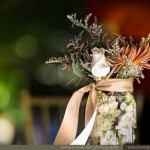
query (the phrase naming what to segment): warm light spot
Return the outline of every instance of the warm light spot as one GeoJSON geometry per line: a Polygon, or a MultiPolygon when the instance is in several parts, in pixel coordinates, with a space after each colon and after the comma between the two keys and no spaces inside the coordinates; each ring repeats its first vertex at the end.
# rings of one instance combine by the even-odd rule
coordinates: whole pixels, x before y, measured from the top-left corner
{"type": "Polygon", "coordinates": [[[12,144],[12,143],[14,136],[15,133],[14,128],[11,122],[6,118],[0,116],[0,144],[12,144]]]}
{"type": "Polygon", "coordinates": [[[115,21],[111,20],[108,20],[104,22],[105,27],[104,25],[104,27],[108,33],[115,33],[119,34],[120,32],[120,27],[119,26],[115,21]]]}

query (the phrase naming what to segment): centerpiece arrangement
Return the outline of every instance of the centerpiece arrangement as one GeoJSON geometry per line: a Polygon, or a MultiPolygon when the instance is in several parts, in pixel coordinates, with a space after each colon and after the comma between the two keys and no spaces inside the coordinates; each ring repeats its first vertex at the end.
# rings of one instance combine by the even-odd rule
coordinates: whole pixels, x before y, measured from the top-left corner
{"type": "Polygon", "coordinates": [[[73,73],[74,77],[65,85],[68,86],[75,81],[76,77],[80,78],[78,82],[74,85],[79,85],[83,80],[87,80],[90,84],[74,92],[67,106],[65,114],[61,126],[54,142],[54,144],[71,144],[82,145],[86,144],[101,145],[121,145],[134,143],[136,137],[135,133],[136,125],[136,103],[132,94],[133,90],[133,81],[136,80],[140,83],[140,78],[144,78],[143,71],[145,69],[150,69],[150,64],[148,63],[150,59],[150,48],[149,44],[150,40],[150,35],[146,38],[142,38],[139,44],[134,44],[133,40],[130,36],[129,40],[119,35],[114,34],[114,38],[110,38],[104,30],[102,25],[98,25],[96,17],[94,23],[90,24],[89,21],[91,14],[87,15],[84,20],[76,18],[76,14],[66,16],[72,22],[72,26],[77,26],[83,29],[79,35],[70,40],[67,46],[68,51],[64,57],[52,57],[45,63],[60,63],[62,69],[73,73]],[[79,105],[85,92],[89,92],[85,113],[85,128],[79,136],[75,140],[78,123],[79,105]],[[89,36],[87,37],[87,32],[89,36]]]}

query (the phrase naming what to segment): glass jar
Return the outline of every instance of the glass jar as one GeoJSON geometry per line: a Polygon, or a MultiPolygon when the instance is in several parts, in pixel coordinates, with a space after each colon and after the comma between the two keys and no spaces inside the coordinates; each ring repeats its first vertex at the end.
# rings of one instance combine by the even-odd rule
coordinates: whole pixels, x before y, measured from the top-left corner
{"type": "Polygon", "coordinates": [[[136,121],[136,103],[132,93],[128,92],[115,92],[107,93],[99,91],[97,91],[97,113],[94,125],[92,131],[88,140],[87,144],[94,145],[116,145],[133,144],[135,140],[136,136],[135,137],[136,121]]]}

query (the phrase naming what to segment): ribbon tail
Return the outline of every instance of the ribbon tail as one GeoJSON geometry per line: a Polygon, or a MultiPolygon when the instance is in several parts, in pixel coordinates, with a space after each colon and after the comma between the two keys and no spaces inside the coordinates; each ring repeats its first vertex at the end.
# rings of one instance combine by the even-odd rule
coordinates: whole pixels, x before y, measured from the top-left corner
{"type": "Polygon", "coordinates": [[[91,118],[95,110],[97,103],[97,94],[95,88],[92,88],[89,94],[86,106],[85,115],[85,128],[91,118]]]}
{"type": "Polygon", "coordinates": [[[79,109],[82,98],[85,92],[87,92],[91,89],[90,88],[89,86],[86,86],[82,88],[75,92],[74,93],[71,98],[67,106],[63,120],[57,135],[54,142],[54,145],[68,145],[74,140],[76,136],[78,123],[79,109]]]}
{"type": "Polygon", "coordinates": [[[91,91],[90,91],[87,101],[86,105],[85,114],[85,128],[91,118],[94,112],[94,109],[93,104],[91,98],[91,91]]]}
{"type": "Polygon", "coordinates": [[[97,110],[97,105],[93,115],[92,116],[90,120],[87,125],[81,133],[71,144],[72,145],[85,145],[92,130],[96,116],[97,110]]]}
{"type": "Polygon", "coordinates": [[[90,134],[92,130],[96,116],[97,108],[97,94],[95,88],[92,88],[90,91],[87,102],[86,106],[85,117],[85,127],[83,131],[81,133],[71,144],[72,145],[85,145],[90,134]]]}

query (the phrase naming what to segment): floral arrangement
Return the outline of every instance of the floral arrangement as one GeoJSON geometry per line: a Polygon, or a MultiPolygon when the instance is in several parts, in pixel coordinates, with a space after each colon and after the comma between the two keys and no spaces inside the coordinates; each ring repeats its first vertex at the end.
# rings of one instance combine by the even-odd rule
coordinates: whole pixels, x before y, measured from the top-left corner
{"type": "MultiPolygon", "coordinates": [[[[96,17],[93,24],[90,24],[89,21],[91,14],[87,15],[84,20],[76,18],[76,14],[66,16],[72,23],[72,27],[77,26],[83,29],[79,35],[70,40],[67,46],[68,51],[64,57],[58,57],[60,58],[53,57],[49,59],[46,63],[61,63],[61,69],[71,72],[75,75],[66,85],[67,86],[73,82],[77,76],[80,78],[77,84],[75,85],[79,85],[82,80],[87,80],[91,83],[95,84],[100,81],[105,81],[109,79],[136,79],[140,84],[140,78],[144,78],[143,71],[145,69],[150,69],[150,63],[149,65],[150,55],[150,35],[146,38],[142,38],[139,44],[134,44],[132,37],[128,40],[120,35],[114,34],[113,38],[109,38],[109,36],[104,30],[102,25],[98,25],[96,17]],[[86,38],[85,38],[87,34],[90,35],[86,38]]],[[[129,143],[133,143],[135,139],[135,135],[134,130],[136,127],[136,104],[133,96],[132,95],[132,91],[122,91],[115,92],[115,90],[110,92],[97,89],[97,109],[96,118],[93,126],[92,131],[88,139],[88,144],[113,145],[124,144],[129,143]]],[[[117,87],[118,89],[121,87],[117,87]]]]}

